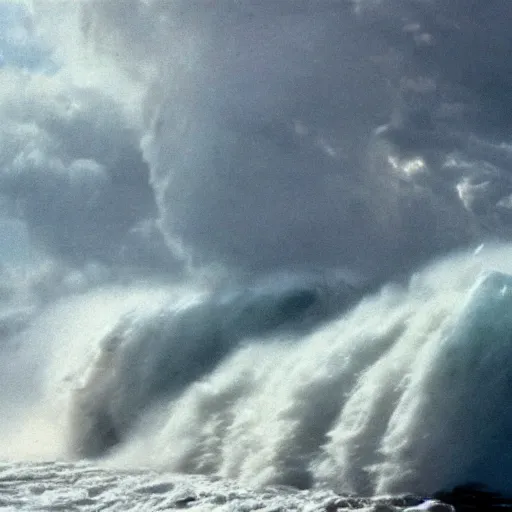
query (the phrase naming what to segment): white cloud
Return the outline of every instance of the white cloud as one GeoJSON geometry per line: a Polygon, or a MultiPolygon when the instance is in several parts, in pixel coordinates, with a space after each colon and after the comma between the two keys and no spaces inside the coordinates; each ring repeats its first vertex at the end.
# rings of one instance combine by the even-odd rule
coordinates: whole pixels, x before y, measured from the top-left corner
{"type": "Polygon", "coordinates": [[[0,131],[2,142],[0,153],[0,171],[1,195],[10,215],[15,216],[26,222],[35,242],[40,243],[45,251],[73,261],[82,262],[92,258],[115,264],[123,246],[126,254],[126,238],[141,220],[150,218],[156,214],[152,191],[148,183],[149,173],[138,148],[139,130],[124,113],[123,108],[114,98],[97,89],[73,86],[56,76],[27,75],[13,71],[1,77],[0,110],[3,121],[0,131]]]}

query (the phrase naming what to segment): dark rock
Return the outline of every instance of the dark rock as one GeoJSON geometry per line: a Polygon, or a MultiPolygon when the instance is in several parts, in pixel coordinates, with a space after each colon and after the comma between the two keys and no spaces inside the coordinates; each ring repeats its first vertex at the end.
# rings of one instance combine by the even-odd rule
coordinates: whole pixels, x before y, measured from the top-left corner
{"type": "Polygon", "coordinates": [[[458,486],[449,491],[443,490],[435,493],[433,497],[445,503],[454,505],[456,512],[503,512],[507,510],[512,510],[512,498],[508,498],[497,492],[493,491],[478,483],[469,483],[464,485],[458,486]]]}

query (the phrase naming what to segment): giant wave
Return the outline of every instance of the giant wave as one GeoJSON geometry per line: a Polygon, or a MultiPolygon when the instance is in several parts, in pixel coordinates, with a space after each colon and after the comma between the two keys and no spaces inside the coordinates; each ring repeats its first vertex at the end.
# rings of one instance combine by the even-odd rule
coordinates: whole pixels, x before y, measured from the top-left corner
{"type": "Polygon", "coordinates": [[[510,350],[512,279],[505,262],[511,249],[501,248],[454,256],[417,272],[408,283],[389,284],[371,293],[358,293],[354,287],[310,275],[288,275],[242,287],[217,288],[172,286],[90,292],[53,307],[3,348],[3,362],[11,351],[10,371],[1,375],[4,395],[17,384],[25,388],[17,399],[18,416],[4,421],[11,451],[21,453],[31,438],[30,457],[96,457],[115,465],[149,465],[187,473],[200,473],[238,479],[254,486],[275,483],[306,487],[327,485],[341,491],[363,493],[432,492],[472,480],[509,492],[512,467],[507,448],[509,442],[510,350]],[[22,383],[19,375],[26,373],[27,351],[41,366],[31,370],[32,384],[22,383]]]}
{"type": "Polygon", "coordinates": [[[7,36],[0,36],[0,50],[27,52],[27,58],[3,56],[0,93],[0,454],[9,461],[60,460],[67,469],[69,460],[132,468],[150,467],[188,474],[202,474],[196,482],[236,478],[238,485],[280,484],[364,494],[415,492],[428,494],[472,481],[512,494],[512,461],[509,450],[511,377],[509,364],[512,296],[512,187],[510,19],[510,0],[278,0],[149,0],[57,2],[19,0],[16,7],[1,4],[7,36]]]}

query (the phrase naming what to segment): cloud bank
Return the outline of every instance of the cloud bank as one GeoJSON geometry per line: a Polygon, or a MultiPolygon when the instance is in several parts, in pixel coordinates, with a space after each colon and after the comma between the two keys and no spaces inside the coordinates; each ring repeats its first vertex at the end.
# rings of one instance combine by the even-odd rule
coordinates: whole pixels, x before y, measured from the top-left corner
{"type": "Polygon", "coordinates": [[[263,273],[290,268],[347,268],[362,275],[386,277],[407,270],[435,254],[491,238],[510,238],[511,196],[508,94],[512,73],[507,58],[510,40],[505,21],[512,8],[503,0],[484,5],[474,1],[374,0],[309,2],[231,1],[128,1],[120,3],[98,0],[63,6],[34,1],[28,10],[35,33],[52,52],[59,71],[46,76],[9,71],[0,100],[3,144],[0,175],[3,211],[26,222],[34,241],[48,252],[78,265],[90,260],[174,273],[181,261],[190,268],[222,268],[234,273],[263,273]]]}

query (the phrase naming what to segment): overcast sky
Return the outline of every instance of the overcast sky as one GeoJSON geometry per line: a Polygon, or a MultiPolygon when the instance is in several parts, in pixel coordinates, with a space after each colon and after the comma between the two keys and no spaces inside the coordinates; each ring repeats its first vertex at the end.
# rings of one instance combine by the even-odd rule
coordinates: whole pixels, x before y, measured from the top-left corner
{"type": "Polygon", "coordinates": [[[1,88],[0,232],[3,258],[38,252],[70,268],[82,268],[92,262],[111,269],[128,268],[138,273],[177,275],[183,271],[257,274],[296,268],[347,268],[358,275],[387,277],[411,269],[433,256],[458,247],[475,246],[485,239],[510,238],[512,197],[509,94],[512,70],[508,57],[511,46],[507,20],[511,14],[508,0],[492,0],[492,6],[473,0],[306,1],[186,1],[96,0],[89,2],[0,3],[1,88]]]}
{"type": "MultiPolygon", "coordinates": [[[[35,42],[31,41],[23,24],[25,10],[23,6],[10,2],[0,2],[0,66],[14,66],[22,68],[36,68],[41,62],[43,54],[35,42]]],[[[29,244],[26,229],[23,223],[17,220],[1,219],[0,224],[0,261],[11,263],[28,260],[29,255],[29,244]]]]}

